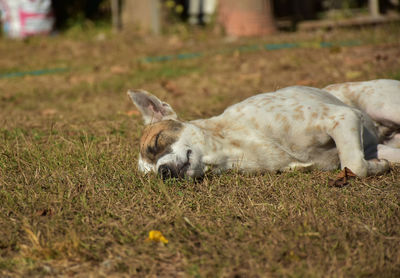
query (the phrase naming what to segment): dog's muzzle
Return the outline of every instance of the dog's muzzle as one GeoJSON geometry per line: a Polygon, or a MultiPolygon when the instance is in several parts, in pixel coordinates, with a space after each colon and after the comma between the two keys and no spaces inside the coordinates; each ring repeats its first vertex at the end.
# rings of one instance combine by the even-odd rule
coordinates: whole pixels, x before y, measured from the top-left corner
{"type": "Polygon", "coordinates": [[[164,164],[160,165],[158,169],[158,173],[163,180],[174,178],[183,178],[187,172],[190,166],[190,156],[192,152],[191,150],[188,150],[186,154],[187,161],[180,165],[172,165],[164,164]]]}

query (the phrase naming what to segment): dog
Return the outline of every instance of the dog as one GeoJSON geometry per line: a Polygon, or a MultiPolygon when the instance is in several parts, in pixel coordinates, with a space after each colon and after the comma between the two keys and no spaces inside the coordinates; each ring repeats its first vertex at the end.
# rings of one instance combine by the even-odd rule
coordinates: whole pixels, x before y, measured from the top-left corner
{"type": "Polygon", "coordinates": [[[163,179],[187,177],[195,178],[202,177],[209,168],[218,173],[233,168],[243,172],[283,171],[295,169],[311,169],[332,170],[347,167],[359,177],[382,174],[389,169],[389,162],[400,163],[400,82],[393,80],[376,80],[372,81],[336,84],[320,89],[302,86],[287,87],[274,92],[255,95],[229,107],[220,116],[184,122],[178,119],[177,115],[170,105],[143,90],[128,91],[128,95],[141,113],[145,124],[145,128],[141,137],[138,165],[140,171],[145,173],[152,172],[158,173],[163,179]]]}

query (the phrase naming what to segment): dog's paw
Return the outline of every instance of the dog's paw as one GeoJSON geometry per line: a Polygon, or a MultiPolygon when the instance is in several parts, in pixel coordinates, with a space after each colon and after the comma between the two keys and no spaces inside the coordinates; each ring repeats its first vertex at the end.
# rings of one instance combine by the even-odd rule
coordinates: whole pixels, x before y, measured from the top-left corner
{"type": "Polygon", "coordinates": [[[368,163],[368,175],[377,175],[382,174],[390,170],[390,162],[385,159],[372,159],[367,161],[368,163]]]}

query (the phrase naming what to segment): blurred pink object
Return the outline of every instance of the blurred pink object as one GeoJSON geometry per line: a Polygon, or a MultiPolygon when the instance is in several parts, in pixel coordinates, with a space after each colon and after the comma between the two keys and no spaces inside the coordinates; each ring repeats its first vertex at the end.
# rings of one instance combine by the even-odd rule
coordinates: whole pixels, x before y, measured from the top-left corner
{"type": "Polygon", "coordinates": [[[219,20],[226,31],[227,35],[236,37],[249,36],[259,36],[270,35],[276,31],[275,23],[273,17],[272,0],[219,0],[219,20]]]}
{"type": "Polygon", "coordinates": [[[52,31],[54,23],[54,18],[51,7],[51,0],[0,0],[1,20],[3,24],[3,31],[8,37],[15,38],[23,38],[34,35],[43,34],[48,34],[52,31]]]}

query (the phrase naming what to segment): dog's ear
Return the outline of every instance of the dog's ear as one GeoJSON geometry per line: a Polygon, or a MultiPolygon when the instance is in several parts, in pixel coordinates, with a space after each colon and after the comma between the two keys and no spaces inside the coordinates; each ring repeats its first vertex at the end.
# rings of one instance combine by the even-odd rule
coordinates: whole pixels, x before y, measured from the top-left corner
{"type": "Polygon", "coordinates": [[[133,102],[139,110],[141,112],[144,122],[146,125],[158,122],[163,120],[174,119],[178,119],[176,114],[169,104],[163,102],[153,95],[145,91],[141,90],[129,90],[128,93],[133,102]]]}

